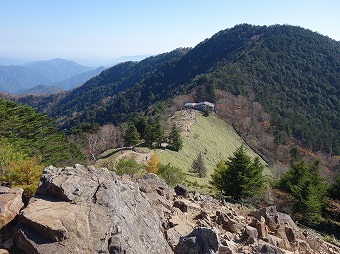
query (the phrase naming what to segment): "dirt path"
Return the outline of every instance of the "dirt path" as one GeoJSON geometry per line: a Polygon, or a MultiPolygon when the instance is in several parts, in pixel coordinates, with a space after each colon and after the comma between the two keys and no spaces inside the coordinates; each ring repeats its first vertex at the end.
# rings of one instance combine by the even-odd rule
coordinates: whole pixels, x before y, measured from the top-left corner
{"type": "Polygon", "coordinates": [[[138,162],[139,164],[143,164],[147,162],[150,158],[151,156],[154,152],[153,150],[145,151],[139,150],[141,149],[136,148],[133,152],[133,150],[123,150],[117,153],[115,160],[117,162],[122,158],[132,158],[138,162]]]}
{"type": "Polygon", "coordinates": [[[195,122],[196,121],[195,110],[180,110],[179,113],[172,117],[171,121],[176,124],[176,125],[180,130],[183,137],[188,137],[188,136],[190,132],[190,128],[195,122]]]}

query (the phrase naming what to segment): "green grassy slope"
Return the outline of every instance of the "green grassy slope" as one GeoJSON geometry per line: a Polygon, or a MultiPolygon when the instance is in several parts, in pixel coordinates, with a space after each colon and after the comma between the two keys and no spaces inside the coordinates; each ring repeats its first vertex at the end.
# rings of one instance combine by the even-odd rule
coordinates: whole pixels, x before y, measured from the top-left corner
{"type": "MultiPolygon", "coordinates": [[[[242,139],[231,126],[227,125],[223,120],[219,119],[216,115],[212,114],[206,118],[200,113],[196,112],[196,122],[191,127],[189,137],[183,137],[183,148],[178,152],[167,150],[163,150],[157,149],[157,153],[160,163],[165,164],[169,163],[180,168],[187,173],[187,180],[191,182],[197,181],[200,185],[206,185],[210,179],[210,175],[213,171],[218,161],[225,160],[232,155],[235,150],[243,144],[248,149],[247,154],[253,158],[258,155],[250,148],[246,145],[242,139]],[[202,152],[205,164],[208,170],[208,177],[201,179],[189,172],[192,162],[197,156],[199,152],[202,152]]],[[[265,168],[265,175],[271,175],[269,169],[265,168]]],[[[261,159],[262,164],[265,165],[267,164],[261,159]]]]}

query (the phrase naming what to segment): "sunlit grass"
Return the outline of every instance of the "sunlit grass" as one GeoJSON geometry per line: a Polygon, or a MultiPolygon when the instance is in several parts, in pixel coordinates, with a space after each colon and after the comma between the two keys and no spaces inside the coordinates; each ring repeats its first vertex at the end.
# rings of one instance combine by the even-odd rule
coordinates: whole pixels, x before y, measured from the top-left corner
{"type": "MultiPolygon", "coordinates": [[[[213,114],[205,118],[201,113],[196,112],[196,122],[191,127],[188,137],[183,137],[183,148],[178,152],[167,150],[162,150],[158,149],[157,153],[160,163],[165,164],[169,163],[180,168],[187,173],[187,180],[195,185],[196,183],[207,188],[208,183],[210,179],[210,175],[213,171],[218,161],[225,160],[232,155],[235,150],[243,144],[247,149],[247,154],[253,158],[257,156],[255,152],[247,146],[233,128],[213,114]],[[188,172],[190,171],[192,162],[200,152],[203,154],[205,164],[208,170],[208,176],[205,178],[198,178],[195,174],[188,172]]],[[[265,168],[265,173],[269,175],[269,170],[265,168]]],[[[262,160],[261,160],[262,164],[267,164],[262,160]]]]}

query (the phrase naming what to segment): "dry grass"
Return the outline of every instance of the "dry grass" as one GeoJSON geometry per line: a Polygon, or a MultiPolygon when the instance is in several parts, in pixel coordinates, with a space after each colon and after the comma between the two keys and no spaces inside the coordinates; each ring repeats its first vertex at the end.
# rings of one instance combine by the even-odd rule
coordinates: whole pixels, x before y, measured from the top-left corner
{"type": "MultiPolygon", "coordinates": [[[[218,161],[225,160],[232,155],[235,150],[242,145],[246,146],[248,155],[253,158],[258,155],[253,150],[249,148],[231,126],[227,125],[223,120],[219,119],[216,115],[212,114],[205,118],[201,113],[196,112],[196,122],[190,127],[190,131],[188,137],[183,137],[183,149],[178,152],[167,150],[157,150],[159,161],[163,164],[169,163],[180,168],[187,173],[187,180],[195,185],[199,185],[202,187],[209,188],[208,183],[210,179],[210,175],[213,171],[218,161]],[[202,179],[189,172],[192,162],[200,152],[203,154],[205,164],[208,170],[208,176],[202,179]]],[[[266,168],[265,173],[270,175],[269,170],[266,168]]],[[[262,160],[260,161],[265,165],[266,163],[262,160]]]]}

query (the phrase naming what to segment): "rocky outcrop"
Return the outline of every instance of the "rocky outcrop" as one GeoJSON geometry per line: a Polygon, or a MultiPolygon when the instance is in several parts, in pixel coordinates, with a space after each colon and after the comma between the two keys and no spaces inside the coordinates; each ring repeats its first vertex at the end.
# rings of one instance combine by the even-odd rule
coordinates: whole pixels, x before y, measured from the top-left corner
{"type": "MultiPolygon", "coordinates": [[[[188,192],[185,186],[179,185],[174,189],[170,188],[154,174],[148,174],[134,182],[126,175],[118,176],[104,168],[96,169],[92,166],[86,168],[80,165],[74,167],[58,168],[50,166],[44,169],[36,195],[20,213],[16,219],[0,229],[0,253],[28,253],[33,254],[58,253],[112,253],[119,254],[138,253],[165,254],[169,253],[192,254],[214,253],[223,254],[250,253],[340,253],[340,248],[325,242],[312,234],[301,230],[287,214],[279,213],[274,206],[253,210],[244,206],[214,199],[196,192],[188,192]],[[12,228],[11,233],[2,234],[5,228],[12,228]],[[19,221],[15,227],[15,221],[19,221]]],[[[0,211],[0,215],[11,214],[15,217],[22,205],[21,200],[22,190],[2,188],[0,196],[6,195],[0,211]]]]}
{"type": "Polygon", "coordinates": [[[194,229],[189,235],[180,238],[179,242],[174,249],[174,254],[183,254],[187,253],[194,254],[217,254],[220,246],[220,242],[218,234],[214,229],[203,227],[194,229]]]}
{"type": "Polygon", "coordinates": [[[0,186],[0,229],[2,228],[12,221],[19,213],[22,208],[23,208],[24,204],[22,200],[23,190],[19,188],[13,188],[11,189],[6,187],[0,186]]]}
{"type": "Polygon", "coordinates": [[[20,222],[14,236],[17,247],[27,253],[173,253],[163,235],[161,219],[148,200],[140,191],[137,184],[130,182],[123,183],[115,174],[105,169],[85,168],[78,165],[73,168],[57,168],[50,166],[44,170],[36,197],[32,199],[20,215],[20,222]]]}

